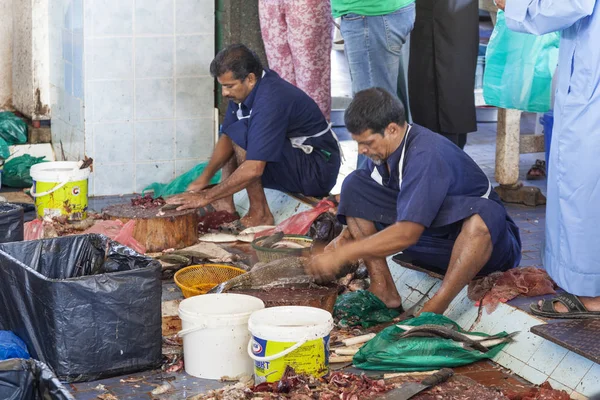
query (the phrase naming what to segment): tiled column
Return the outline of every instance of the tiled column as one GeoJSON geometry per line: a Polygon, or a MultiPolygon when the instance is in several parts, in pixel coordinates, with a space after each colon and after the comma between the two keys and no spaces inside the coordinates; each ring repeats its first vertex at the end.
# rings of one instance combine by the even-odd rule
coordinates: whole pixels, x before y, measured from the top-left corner
{"type": "MultiPolygon", "coordinates": [[[[87,155],[95,159],[90,191],[94,195],[112,195],[139,192],[152,182],[167,182],[208,158],[214,145],[214,79],[208,74],[208,66],[214,55],[214,0],[56,0],[57,16],[80,15],[82,20],[81,46],[75,44],[75,36],[72,37],[72,69],[56,70],[56,86],[57,110],[68,109],[70,104],[65,93],[73,93],[71,97],[83,96],[84,122],[81,131],[74,132],[71,118],[61,118],[66,127],[59,126],[55,135],[53,114],[53,134],[70,148],[73,143],[83,143],[81,151],[72,151],[65,157],[72,159],[87,155]],[[78,74],[80,64],[83,74],[78,74]]],[[[63,55],[60,61],[65,65],[70,62],[63,55]]],[[[51,61],[58,59],[54,50],[51,61]]]]}

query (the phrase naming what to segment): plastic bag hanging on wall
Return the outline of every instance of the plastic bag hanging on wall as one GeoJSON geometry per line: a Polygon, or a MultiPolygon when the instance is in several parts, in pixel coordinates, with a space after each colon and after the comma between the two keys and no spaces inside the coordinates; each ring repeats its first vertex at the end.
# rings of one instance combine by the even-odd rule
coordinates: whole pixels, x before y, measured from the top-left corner
{"type": "Polygon", "coordinates": [[[487,105],[530,112],[545,112],[551,109],[552,78],[558,63],[558,53],[560,34],[555,32],[539,36],[512,31],[506,25],[504,12],[499,11],[496,24],[487,47],[483,87],[484,98],[487,105]]]}

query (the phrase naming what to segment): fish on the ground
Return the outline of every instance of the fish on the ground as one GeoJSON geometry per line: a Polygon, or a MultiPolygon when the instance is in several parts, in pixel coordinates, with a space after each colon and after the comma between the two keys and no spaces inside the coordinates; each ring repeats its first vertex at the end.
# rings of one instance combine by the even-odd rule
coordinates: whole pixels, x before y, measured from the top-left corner
{"type": "Polygon", "coordinates": [[[254,234],[241,234],[237,235],[225,233],[209,233],[201,236],[199,238],[200,241],[205,242],[221,243],[234,242],[238,241],[250,243],[254,240],[254,234]]]}
{"type": "Polygon", "coordinates": [[[499,335],[487,336],[482,336],[463,333],[459,332],[451,327],[440,325],[427,324],[419,326],[395,325],[405,332],[397,336],[397,340],[412,337],[437,337],[446,339],[450,339],[461,344],[462,347],[468,349],[474,349],[485,353],[492,347],[502,343],[512,342],[514,337],[519,333],[515,332],[504,336],[499,335]]]}
{"type": "Polygon", "coordinates": [[[300,257],[289,257],[272,261],[262,266],[258,269],[254,269],[247,273],[238,276],[220,284],[209,291],[209,293],[222,293],[234,289],[261,289],[284,286],[294,284],[310,284],[315,282],[314,277],[306,274],[304,265],[307,259],[300,257]]]}
{"type": "Polygon", "coordinates": [[[282,240],[272,245],[271,248],[276,249],[305,249],[310,247],[299,243],[287,240],[282,240]]]}
{"type": "Polygon", "coordinates": [[[257,245],[258,245],[262,248],[266,248],[268,249],[273,247],[273,245],[274,245],[282,240],[284,236],[284,232],[277,232],[272,235],[260,240],[261,241],[257,241],[257,245]]]}

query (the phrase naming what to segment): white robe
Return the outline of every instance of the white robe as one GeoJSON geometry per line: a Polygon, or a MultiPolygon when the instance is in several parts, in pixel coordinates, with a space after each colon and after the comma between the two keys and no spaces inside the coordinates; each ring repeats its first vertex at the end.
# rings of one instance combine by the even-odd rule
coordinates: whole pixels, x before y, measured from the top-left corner
{"type": "Polygon", "coordinates": [[[600,296],[600,0],[507,0],[505,13],[507,26],[513,30],[541,35],[554,31],[561,31],[561,37],[557,87],[554,108],[554,123],[549,164],[546,231],[545,268],[558,285],[568,292],[579,296],[600,296]]]}

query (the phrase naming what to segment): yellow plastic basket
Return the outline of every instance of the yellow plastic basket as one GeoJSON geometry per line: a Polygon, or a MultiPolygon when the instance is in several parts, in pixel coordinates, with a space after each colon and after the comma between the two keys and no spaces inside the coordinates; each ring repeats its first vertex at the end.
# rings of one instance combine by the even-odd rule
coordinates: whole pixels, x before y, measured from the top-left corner
{"type": "Polygon", "coordinates": [[[186,267],[176,272],[174,276],[174,281],[181,290],[185,298],[207,293],[211,289],[215,286],[221,283],[247,272],[242,269],[221,264],[200,264],[186,267]]]}
{"type": "Polygon", "coordinates": [[[261,247],[261,243],[269,236],[259,237],[252,242],[252,247],[256,252],[259,261],[265,263],[279,259],[297,256],[308,256],[310,253],[310,249],[313,239],[307,236],[295,235],[284,235],[282,240],[294,242],[308,246],[303,249],[273,249],[261,247]]]}

